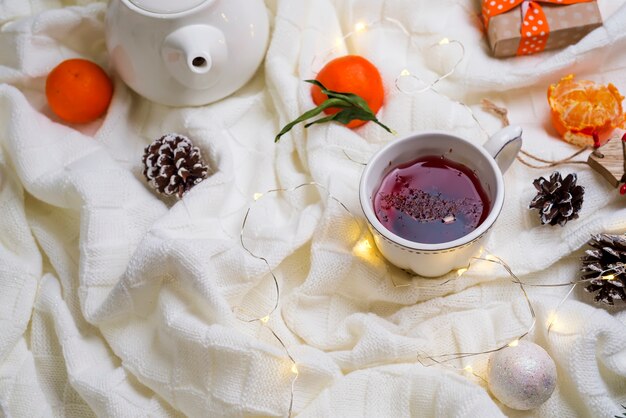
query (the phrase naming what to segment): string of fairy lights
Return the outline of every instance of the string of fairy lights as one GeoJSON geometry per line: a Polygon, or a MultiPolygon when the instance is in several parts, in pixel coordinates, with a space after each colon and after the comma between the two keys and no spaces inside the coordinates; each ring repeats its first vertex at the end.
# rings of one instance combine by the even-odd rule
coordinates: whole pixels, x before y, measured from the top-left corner
{"type": "MultiPolygon", "coordinates": [[[[452,102],[464,108],[485,136],[489,138],[489,134],[476,115],[468,105],[460,101],[455,100],[448,96],[440,93],[435,89],[436,85],[455,74],[458,68],[465,59],[466,51],[465,47],[462,42],[445,37],[429,47],[433,48],[444,47],[452,45],[457,47],[460,51],[459,57],[450,69],[444,74],[437,77],[434,81],[427,83],[420,77],[416,74],[412,73],[408,68],[403,69],[395,79],[394,84],[397,90],[402,93],[411,95],[423,93],[431,91],[452,102]],[[406,83],[411,80],[413,83],[406,83]]],[[[363,22],[359,22],[354,25],[354,29],[342,37],[336,39],[334,47],[319,55],[315,55],[312,60],[311,67],[314,69],[318,69],[327,62],[329,58],[338,53],[348,39],[356,35],[377,27],[389,24],[398,29],[413,42],[412,34],[399,20],[389,17],[385,17],[380,20],[369,23],[363,22]]]]}
{"type": "MultiPolygon", "coordinates": [[[[321,191],[325,192],[329,198],[339,204],[341,208],[347,212],[359,226],[359,237],[363,234],[358,218],[348,209],[346,205],[330,193],[330,191],[322,184],[315,182],[308,182],[289,188],[278,188],[269,190],[263,193],[255,193],[253,197],[254,200],[252,205],[248,207],[243,219],[240,231],[240,243],[244,250],[252,257],[263,262],[272,279],[275,290],[275,297],[273,306],[269,312],[262,316],[256,317],[249,317],[243,318],[238,315],[238,319],[244,322],[251,323],[259,323],[269,330],[273,336],[285,352],[291,364],[290,370],[293,375],[291,382],[290,401],[289,403],[288,416],[292,417],[295,388],[295,384],[299,376],[299,372],[298,365],[287,346],[277,333],[273,329],[269,324],[271,317],[279,308],[281,296],[281,288],[277,277],[268,260],[264,257],[258,255],[249,249],[245,242],[244,236],[251,212],[256,203],[265,197],[272,195],[283,193],[293,193],[301,189],[309,187],[314,187],[321,191]]],[[[240,307],[234,310],[239,313],[243,311],[240,307]]]]}
{"type": "MultiPolygon", "coordinates": [[[[435,364],[470,374],[486,382],[483,377],[476,373],[471,364],[460,368],[450,363],[454,361],[497,352],[509,347],[516,347],[520,341],[532,333],[538,323],[535,309],[526,289],[528,287],[556,288],[561,287],[571,287],[567,293],[558,304],[546,325],[549,333],[552,327],[556,322],[559,310],[577,286],[601,278],[605,280],[615,280],[617,276],[626,270],[626,265],[617,265],[598,273],[597,277],[555,284],[535,284],[522,282],[509,265],[500,258],[483,249],[480,254],[472,258],[468,266],[460,269],[451,274],[452,277],[431,285],[418,284],[414,281],[404,284],[399,284],[393,279],[393,275],[389,275],[391,283],[394,288],[410,287],[416,289],[432,290],[441,288],[459,279],[469,271],[475,263],[480,261],[499,265],[505,270],[511,283],[518,285],[526,303],[531,319],[528,329],[507,343],[496,347],[476,352],[464,352],[437,354],[428,354],[421,351],[416,358],[418,362],[427,367],[435,364]],[[432,364],[427,364],[424,360],[428,360],[432,364]]],[[[292,374],[288,416],[292,416],[295,390],[295,385],[300,373],[297,363],[284,341],[269,324],[272,315],[276,313],[280,307],[281,289],[277,275],[268,260],[249,249],[245,242],[245,233],[249,220],[250,214],[257,202],[270,195],[285,193],[293,193],[300,189],[307,187],[314,187],[321,191],[326,193],[329,199],[335,202],[349,215],[359,228],[359,240],[353,248],[353,252],[362,259],[368,260],[374,257],[381,258],[371,241],[369,236],[364,236],[362,221],[342,202],[331,193],[326,186],[316,182],[308,182],[289,188],[277,188],[261,193],[255,193],[253,203],[248,207],[240,229],[240,242],[244,250],[252,257],[263,262],[273,282],[275,293],[274,302],[271,309],[263,316],[253,317],[245,317],[237,316],[239,320],[249,323],[258,323],[267,328],[285,352],[290,364],[290,370],[292,374]]],[[[240,314],[243,309],[235,309],[240,314]]]]}
{"type": "MultiPolygon", "coordinates": [[[[429,279],[433,284],[429,285],[413,280],[407,283],[397,283],[392,274],[388,274],[391,284],[395,288],[409,288],[429,290],[440,289],[460,279],[479,262],[494,264],[504,269],[510,282],[518,286],[530,314],[530,323],[527,329],[508,342],[483,351],[434,354],[419,352],[416,360],[426,367],[437,365],[473,375],[486,383],[486,379],[475,372],[471,364],[459,368],[454,362],[497,352],[509,347],[515,347],[535,330],[538,320],[533,303],[527,292],[527,288],[551,288],[570,287],[567,292],[557,305],[545,325],[549,333],[556,322],[559,311],[578,286],[598,279],[613,280],[626,271],[626,265],[616,265],[609,269],[599,272],[596,277],[554,284],[537,284],[523,282],[504,260],[484,249],[477,255],[472,257],[468,266],[450,274],[450,278],[437,280],[429,279]]],[[[272,280],[275,294],[271,309],[261,316],[242,315],[244,310],[238,307],[234,309],[239,320],[248,323],[257,323],[268,329],[276,341],[284,351],[290,365],[289,369],[292,374],[289,405],[287,416],[293,416],[295,387],[300,373],[299,366],[287,345],[270,324],[271,317],[279,311],[281,299],[281,288],[279,280],[269,261],[264,257],[255,253],[246,245],[245,232],[249,222],[251,212],[257,203],[268,196],[294,193],[302,188],[314,188],[326,194],[329,201],[334,201],[348,214],[359,228],[359,239],[353,248],[353,253],[366,262],[375,258],[383,259],[372,243],[369,234],[363,226],[363,220],[352,213],[346,205],[332,194],[327,187],[319,183],[312,181],[288,188],[275,188],[262,193],[255,193],[242,221],[240,232],[240,244],[250,256],[264,264],[272,280]]],[[[466,109],[485,135],[490,136],[469,106],[438,92],[434,87],[440,82],[453,75],[465,57],[465,48],[461,42],[445,38],[430,47],[457,46],[462,54],[450,70],[430,83],[423,83],[420,77],[405,69],[396,78],[395,85],[399,92],[406,94],[417,94],[430,91],[442,96],[466,109]],[[416,88],[403,88],[403,81],[406,77],[421,83],[424,87],[416,88]]],[[[388,23],[393,24],[410,37],[410,33],[397,19],[385,18],[371,24],[359,22],[355,25],[353,31],[338,39],[334,47],[323,56],[324,60],[337,51],[347,39],[370,28],[388,23]]],[[[531,154],[525,155],[553,167],[555,162],[535,157],[531,154]]],[[[564,164],[575,162],[571,159],[583,152],[579,152],[568,158],[555,163],[564,164]]],[[[311,65],[316,68],[317,55],[311,65]]],[[[347,158],[358,164],[365,165],[353,160],[344,152],[347,158]]]]}

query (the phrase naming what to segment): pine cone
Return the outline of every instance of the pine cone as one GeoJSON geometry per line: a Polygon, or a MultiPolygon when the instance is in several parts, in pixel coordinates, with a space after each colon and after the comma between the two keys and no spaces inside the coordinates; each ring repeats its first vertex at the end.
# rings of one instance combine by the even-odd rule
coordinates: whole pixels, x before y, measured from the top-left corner
{"type": "Polygon", "coordinates": [[[538,193],[530,204],[529,208],[539,210],[541,224],[559,225],[564,226],[569,220],[578,219],[578,214],[583,204],[584,188],[576,185],[577,177],[575,173],[569,174],[564,180],[559,172],[555,172],[550,177],[550,181],[543,178],[536,179],[533,183],[538,193]]]}
{"type": "Polygon", "coordinates": [[[170,196],[175,194],[179,199],[188,191],[207,177],[209,169],[202,159],[200,151],[187,137],[173,133],[161,137],[145,148],[143,157],[144,169],[143,173],[150,185],[160,193],[170,196]]]}
{"type": "Polygon", "coordinates": [[[598,292],[594,299],[598,302],[602,302],[613,306],[613,299],[620,299],[626,303],[626,236],[622,235],[617,235],[599,234],[592,237],[588,244],[593,248],[586,250],[586,256],[582,257],[583,267],[581,270],[583,280],[590,280],[589,284],[585,290],[591,293],[598,292]]]}

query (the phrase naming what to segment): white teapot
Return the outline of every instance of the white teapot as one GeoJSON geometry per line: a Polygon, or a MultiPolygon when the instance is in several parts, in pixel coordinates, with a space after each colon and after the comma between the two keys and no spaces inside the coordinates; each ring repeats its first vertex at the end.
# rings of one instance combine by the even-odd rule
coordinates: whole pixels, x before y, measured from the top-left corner
{"type": "Polygon", "coordinates": [[[250,80],[263,60],[269,37],[269,19],[263,0],[110,0],[106,18],[106,41],[112,65],[125,83],[142,96],[159,103],[174,106],[191,106],[207,104],[221,99],[233,93],[250,80]]]}

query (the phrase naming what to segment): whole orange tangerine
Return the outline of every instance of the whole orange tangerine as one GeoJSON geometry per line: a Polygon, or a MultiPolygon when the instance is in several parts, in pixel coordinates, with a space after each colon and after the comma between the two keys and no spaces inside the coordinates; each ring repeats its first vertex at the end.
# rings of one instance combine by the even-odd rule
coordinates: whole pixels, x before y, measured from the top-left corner
{"type": "Polygon", "coordinates": [[[79,124],[93,121],[105,113],[112,99],[113,87],[111,80],[101,67],[90,61],[82,59],[69,59],[61,63],[51,71],[46,80],[46,95],[48,103],[53,112],[66,122],[79,124]]]}
{"type": "MultiPolygon", "coordinates": [[[[384,98],[384,92],[382,78],[377,68],[369,61],[362,56],[354,55],[347,55],[333,60],[327,63],[319,72],[316,79],[328,89],[339,92],[356,94],[364,99],[375,115],[382,106],[384,98]]],[[[313,86],[311,90],[312,97],[314,102],[318,106],[328,98],[327,95],[323,94],[318,86],[313,86]]],[[[355,128],[367,123],[367,121],[357,120],[353,120],[345,126],[351,128],[355,128]]],[[[338,112],[342,109],[336,108],[325,109],[325,113],[330,115],[338,112]]]]}
{"type": "Polygon", "coordinates": [[[566,141],[579,146],[594,146],[594,135],[603,143],[609,139],[615,129],[622,126],[624,122],[622,103],[624,98],[613,84],[600,85],[588,80],[575,80],[573,75],[568,75],[560,80],[557,84],[551,85],[548,91],[548,99],[551,109],[551,116],[554,127],[566,141]]]}

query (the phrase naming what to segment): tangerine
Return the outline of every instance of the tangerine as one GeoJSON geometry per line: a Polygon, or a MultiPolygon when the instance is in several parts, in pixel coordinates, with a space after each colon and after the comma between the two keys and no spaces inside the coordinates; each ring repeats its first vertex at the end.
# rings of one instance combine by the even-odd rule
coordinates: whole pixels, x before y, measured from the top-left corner
{"type": "Polygon", "coordinates": [[[594,135],[598,138],[600,143],[604,143],[609,139],[615,129],[622,126],[624,122],[622,103],[624,98],[613,84],[600,85],[588,80],[574,80],[574,75],[568,75],[560,80],[557,84],[551,85],[548,91],[548,99],[551,109],[551,116],[554,127],[566,141],[579,146],[594,146],[594,135]]]}
{"type": "MultiPolygon", "coordinates": [[[[316,79],[328,89],[339,92],[356,94],[365,100],[375,115],[382,106],[384,98],[384,92],[382,78],[377,68],[369,61],[362,56],[354,55],[347,55],[330,61],[319,72],[316,79]]],[[[313,100],[318,107],[329,97],[322,93],[320,87],[313,85],[311,92],[313,100]]],[[[355,128],[367,123],[367,121],[357,120],[353,120],[346,125],[348,128],[355,128]]],[[[330,108],[323,111],[329,115],[337,113],[342,109],[336,108],[330,108]]]]}
{"type": "Polygon", "coordinates": [[[46,80],[46,95],[49,106],[55,114],[65,121],[71,123],[86,123],[96,119],[105,113],[111,101],[113,90],[113,85],[110,78],[101,67],[90,61],[82,59],[69,59],[61,63],[50,72],[46,80]]]}

